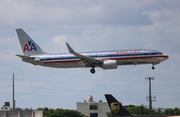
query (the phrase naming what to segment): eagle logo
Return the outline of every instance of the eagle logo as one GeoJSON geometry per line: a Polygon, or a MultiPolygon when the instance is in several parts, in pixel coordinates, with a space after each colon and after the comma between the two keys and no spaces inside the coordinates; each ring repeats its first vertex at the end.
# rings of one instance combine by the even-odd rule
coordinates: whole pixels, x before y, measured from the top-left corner
{"type": "Polygon", "coordinates": [[[120,104],[118,102],[115,102],[111,103],[111,111],[114,113],[116,113],[120,111],[120,104]]]}

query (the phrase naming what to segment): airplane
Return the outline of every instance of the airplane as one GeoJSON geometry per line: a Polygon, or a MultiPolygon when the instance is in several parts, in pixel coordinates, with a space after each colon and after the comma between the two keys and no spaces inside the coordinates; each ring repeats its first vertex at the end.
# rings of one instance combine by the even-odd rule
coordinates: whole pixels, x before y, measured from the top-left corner
{"type": "Polygon", "coordinates": [[[90,71],[93,75],[95,72],[95,67],[99,67],[103,69],[117,69],[118,66],[127,65],[149,64],[152,64],[152,69],[155,69],[154,65],[158,64],[163,61],[169,58],[169,56],[160,52],[155,50],[143,49],[120,50],[106,51],[101,51],[83,52],[79,53],[73,50],[71,46],[67,43],[66,44],[68,49],[70,53],[52,53],[46,52],[39,47],[29,36],[23,29],[16,29],[17,34],[23,53],[23,55],[15,54],[22,59],[22,61],[30,63],[34,65],[38,65],[43,66],[57,68],[79,68],[77,67],[86,68],[91,68],[90,71]]]}
{"type": "Polygon", "coordinates": [[[130,113],[130,112],[126,110],[124,106],[119,102],[110,94],[105,94],[105,97],[106,99],[110,109],[113,116],[114,117],[120,117],[124,116],[129,117],[180,117],[180,115],[134,115],[130,113]]]}

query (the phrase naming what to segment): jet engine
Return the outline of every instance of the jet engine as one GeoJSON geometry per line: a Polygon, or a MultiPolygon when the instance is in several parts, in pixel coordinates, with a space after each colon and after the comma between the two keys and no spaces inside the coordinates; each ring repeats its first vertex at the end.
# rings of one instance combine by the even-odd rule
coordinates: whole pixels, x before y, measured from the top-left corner
{"type": "Polygon", "coordinates": [[[104,69],[116,69],[117,68],[117,64],[116,60],[105,60],[104,62],[103,60],[102,67],[104,69]]]}

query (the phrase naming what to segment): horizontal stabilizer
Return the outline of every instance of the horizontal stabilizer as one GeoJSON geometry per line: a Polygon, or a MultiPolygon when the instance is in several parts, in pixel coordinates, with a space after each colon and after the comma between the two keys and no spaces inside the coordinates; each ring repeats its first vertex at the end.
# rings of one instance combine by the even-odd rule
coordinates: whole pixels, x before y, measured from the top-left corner
{"type": "Polygon", "coordinates": [[[27,56],[17,54],[15,55],[23,59],[27,59],[30,60],[30,59],[34,60],[36,58],[27,56]]]}

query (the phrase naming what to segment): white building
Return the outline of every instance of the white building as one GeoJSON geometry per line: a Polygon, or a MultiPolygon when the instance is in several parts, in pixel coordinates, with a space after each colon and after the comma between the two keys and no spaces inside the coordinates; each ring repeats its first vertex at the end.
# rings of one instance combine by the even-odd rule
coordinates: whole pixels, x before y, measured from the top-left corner
{"type": "Polygon", "coordinates": [[[95,102],[94,103],[93,98],[91,95],[88,97],[88,101],[84,100],[84,102],[77,102],[77,111],[78,111],[85,115],[89,117],[107,117],[106,113],[111,111],[110,110],[107,102],[103,102],[100,100],[99,102],[95,102]]]}

